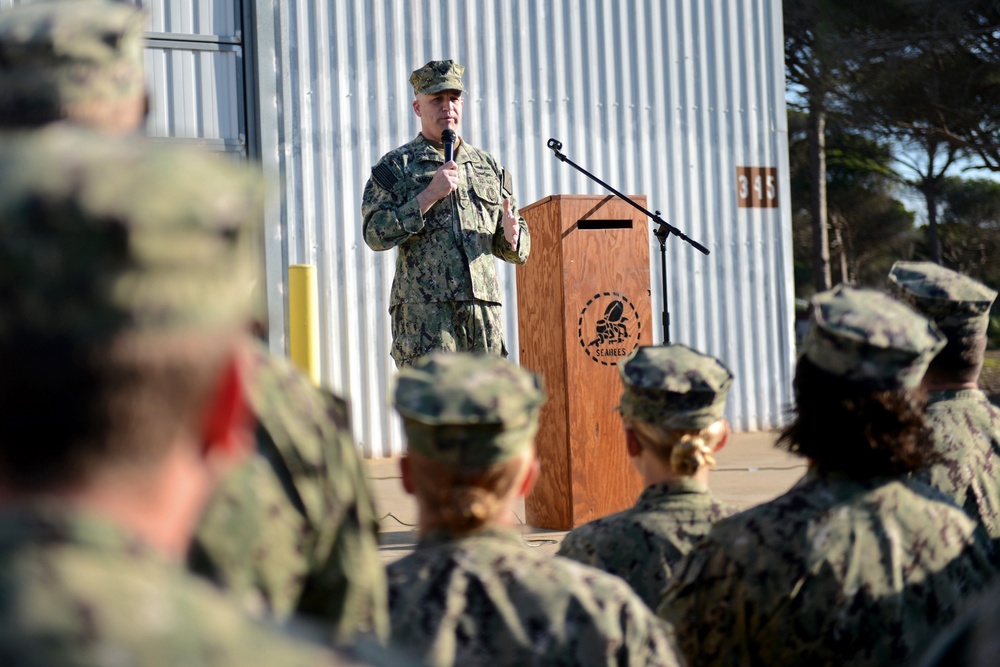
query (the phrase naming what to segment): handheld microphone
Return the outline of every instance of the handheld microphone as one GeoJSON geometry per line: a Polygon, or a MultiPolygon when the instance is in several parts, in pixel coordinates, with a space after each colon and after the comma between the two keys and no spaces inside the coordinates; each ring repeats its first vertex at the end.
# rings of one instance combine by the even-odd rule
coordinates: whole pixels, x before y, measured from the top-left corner
{"type": "Polygon", "coordinates": [[[446,129],[442,132],[441,137],[444,147],[444,160],[446,163],[453,160],[454,152],[454,144],[457,138],[454,130],[450,129],[446,129]]]}

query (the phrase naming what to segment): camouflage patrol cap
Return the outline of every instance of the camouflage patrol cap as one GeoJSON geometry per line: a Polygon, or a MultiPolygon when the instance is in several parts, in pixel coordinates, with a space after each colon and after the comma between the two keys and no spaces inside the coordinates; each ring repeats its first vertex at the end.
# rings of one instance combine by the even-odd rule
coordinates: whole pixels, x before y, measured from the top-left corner
{"type": "Polygon", "coordinates": [[[972,335],[984,334],[988,327],[990,309],[997,295],[996,291],[965,275],[931,262],[895,262],[888,277],[888,283],[893,294],[933,321],[947,334],[972,335]]]}
{"type": "Polygon", "coordinates": [[[465,91],[462,81],[462,77],[465,70],[464,66],[454,63],[451,59],[441,61],[431,61],[413,72],[410,77],[409,82],[413,88],[415,94],[431,94],[446,90],[452,90],[465,91]]]}
{"type": "Polygon", "coordinates": [[[51,126],[33,133],[7,138],[0,144],[0,339],[15,334],[66,336],[81,340],[102,340],[119,332],[243,325],[250,313],[255,265],[251,245],[252,224],[262,218],[261,180],[252,171],[222,157],[135,140],[125,141],[66,126],[51,126]]]}
{"type": "Polygon", "coordinates": [[[4,108],[16,103],[44,108],[64,109],[84,103],[122,99],[144,94],[143,33],[147,13],[133,4],[109,0],[62,0],[30,3],[0,12],[0,99],[4,108]]]}
{"type": "Polygon", "coordinates": [[[722,419],[728,391],[733,381],[733,374],[718,359],[698,352],[684,345],[674,344],[663,346],[645,346],[637,348],[618,368],[624,387],[619,408],[623,416],[633,420],[659,426],[666,429],[702,429],[722,419]]]}
{"type": "Polygon", "coordinates": [[[915,387],[920,382],[930,361],[945,344],[945,338],[934,324],[904,304],[881,292],[842,285],[814,296],[810,330],[804,343],[804,356],[827,372],[875,390],[915,387]]]}
{"type": "Polygon", "coordinates": [[[538,426],[539,411],[546,398],[540,377],[496,355],[436,352],[419,359],[415,364],[400,371],[394,394],[394,405],[402,417],[410,450],[432,459],[474,467],[486,467],[505,461],[530,448],[538,426]]]}

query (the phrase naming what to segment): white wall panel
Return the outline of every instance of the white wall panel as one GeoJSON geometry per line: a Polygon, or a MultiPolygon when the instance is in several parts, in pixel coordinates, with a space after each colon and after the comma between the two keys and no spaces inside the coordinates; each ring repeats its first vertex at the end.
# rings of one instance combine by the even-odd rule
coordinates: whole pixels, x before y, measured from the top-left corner
{"type": "MultiPolygon", "coordinates": [[[[791,249],[780,3],[775,0],[477,0],[341,0],[337,2],[259,0],[256,6],[263,162],[266,171],[279,181],[281,196],[271,201],[267,243],[272,348],[285,349],[284,280],[289,263],[316,264],[320,281],[322,378],[351,401],[356,436],[367,456],[399,455],[402,445],[398,424],[386,403],[395,370],[390,357],[387,302],[396,251],[374,253],[366,247],[361,236],[360,199],[372,165],[387,151],[411,139],[420,127],[410,108],[409,72],[431,59],[453,58],[466,66],[467,101],[460,135],[494,154],[510,169],[521,205],[555,193],[602,193],[602,189],[554,158],[544,145],[551,136],[563,141],[565,155],[625,192],[647,194],[650,208],[712,251],[707,258],[673,236],[667,242],[670,337],[721,357],[737,374],[727,414],[738,429],[765,429],[780,425],[788,402],[793,361],[791,249]],[[736,166],[777,167],[778,208],[738,208],[736,166]]],[[[516,355],[517,343],[514,271],[502,264],[509,346],[516,355]]],[[[658,242],[650,235],[654,324],[662,311],[658,242]]]]}
{"type": "MultiPolygon", "coordinates": [[[[244,36],[242,28],[241,0],[127,0],[132,4],[145,7],[147,11],[145,66],[151,105],[146,131],[151,136],[195,143],[205,148],[247,156],[246,93],[244,83],[244,36]]],[[[37,0],[0,0],[0,10],[18,5],[28,4],[37,0]]]]}
{"type": "Polygon", "coordinates": [[[189,140],[212,149],[246,154],[246,137],[243,90],[243,48],[237,45],[152,39],[148,43],[145,54],[146,75],[151,95],[151,108],[147,123],[147,134],[154,137],[189,140]]]}
{"type": "Polygon", "coordinates": [[[149,10],[151,17],[150,31],[157,33],[195,35],[207,38],[220,38],[226,41],[239,41],[242,32],[239,9],[240,0],[147,0],[134,4],[141,4],[149,10]]]}
{"type": "MultiPolygon", "coordinates": [[[[149,30],[154,33],[163,33],[175,35],[183,34],[196,35],[214,40],[221,38],[226,41],[239,41],[242,35],[240,15],[240,0],[123,0],[135,5],[145,7],[150,16],[149,30]]],[[[28,4],[38,0],[0,0],[0,10],[14,6],[28,4]]]]}

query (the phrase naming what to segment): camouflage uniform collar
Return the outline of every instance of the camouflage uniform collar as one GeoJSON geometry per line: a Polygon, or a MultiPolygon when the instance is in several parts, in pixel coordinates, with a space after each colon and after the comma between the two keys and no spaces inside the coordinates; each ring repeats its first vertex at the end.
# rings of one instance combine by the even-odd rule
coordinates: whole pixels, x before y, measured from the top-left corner
{"type": "Polygon", "coordinates": [[[928,404],[946,400],[963,399],[987,400],[985,393],[980,389],[967,388],[965,389],[958,389],[936,390],[928,392],[928,404]]]}
{"type": "Polygon", "coordinates": [[[635,505],[656,505],[671,496],[690,494],[709,494],[708,486],[691,478],[680,479],[653,484],[642,491],[635,505]]]}
{"type": "Polygon", "coordinates": [[[153,560],[168,560],[147,543],[130,534],[122,527],[98,514],[76,509],[54,499],[46,499],[15,506],[0,512],[0,543],[8,548],[13,544],[71,544],[87,547],[97,551],[111,553],[129,553],[132,557],[153,560]]]}
{"type": "MultiPolygon", "coordinates": [[[[436,144],[422,135],[422,133],[418,133],[414,140],[409,142],[414,156],[421,159],[431,161],[435,161],[443,163],[443,149],[440,144],[436,144]]],[[[467,142],[459,136],[459,141],[455,146],[454,161],[459,164],[475,161],[474,155],[467,142]]]]}
{"type": "Polygon", "coordinates": [[[519,545],[523,544],[521,535],[513,527],[494,525],[489,525],[473,532],[460,535],[456,535],[443,528],[434,529],[425,534],[418,542],[417,548],[426,548],[440,546],[450,543],[471,540],[496,540],[519,545]]]}

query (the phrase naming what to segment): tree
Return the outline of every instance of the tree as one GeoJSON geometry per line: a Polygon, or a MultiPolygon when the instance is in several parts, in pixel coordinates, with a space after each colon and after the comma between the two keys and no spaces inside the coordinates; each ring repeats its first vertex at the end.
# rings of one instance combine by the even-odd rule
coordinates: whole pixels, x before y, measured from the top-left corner
{"type": "Polygon", "coordinates": [[[812,222],[812,239],[813,283],[820,292],[831,287],[830,253],[829,249],[826,182],[826,158],[825,147],[827,104],[831,90],[836,86],[837,44],[827,19],[835,3],[818,0],[792,1],[783,2],[786,76],[788,84],[798,90],[807,114],[808,150],[810,185],[809,209],[812,222]]]}
{"type": "MultiPolygon", "coordinates": [[[[914,228],[914,217],[895,196],[898,185],[891,169],[892,155],[888,144],[875,142],[863,134],[831,123],[827,141],[829,210],[831,226],[831,255],[838,270],[833,272],[832,281],[881,286],[893,262],[910,257],[918,236],[914,228]]],[[[791,110],[789,114],[791,185],[793,212],[793,245],[797,295],[805,297],[821,288],[811,281],[809,182],[807,119],[805,113],[791,110]]]]}
{"type": "Polygon", "coordinates": [[[808,146],[810,166],[810,211],[813,233],[814,283],[818,289],[826,289],[831,285],[827,168],[827,124],[832,121],[842,124],[846,114],[851,114],[850,74],[867,61],[872,48],[869,36],[880,33],[895,25],[900,11],[893,0],[785,0],[783,4],[786,71],[787,82],[794,96],[790,106],[806,111],[808,119],[808,146]]]}
{"type": "Polygon", "coordinates": [[[883,5],[891,6],[892,23],[870,21],[866,32],[859,34],[869,58],[855,60],[845,75],[848,80],[850,115],[863,125],[867,125],[874,136],[891,139],[900,146],[897,155],[902,180],[923,195],[927,212],[929,254],[933,261],[942,262],[937,216],[939,189],[944,177],[959,161],[978,154],[973,139],[990,117],[983,112],[988,100],[1000,101],[996,67],[989,62],[998,54],[994,39],[998,32],[996,20],[1000,15],[993,0],[953,0],[947,4],[928,0],[871,2],[872,12],[880,12],[883,5]]]}
{"type": "Polygon", "coordinates": [[[995,288],[1000,287],[1000,226],[1000,183],[986,179],[963,179],[950,176],[941,183],[941,232],[943,263],[956,270],[971,276],[995,288]]]}

